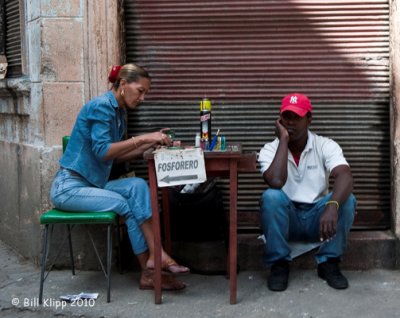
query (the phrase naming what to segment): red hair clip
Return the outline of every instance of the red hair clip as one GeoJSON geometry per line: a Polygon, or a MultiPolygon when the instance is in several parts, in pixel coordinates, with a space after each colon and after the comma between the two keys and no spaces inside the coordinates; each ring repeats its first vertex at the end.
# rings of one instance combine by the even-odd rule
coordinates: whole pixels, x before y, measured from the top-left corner
{"type": "Polygon", "coordinates": [[[109,82],[114,83],[115,83],[118,77],[119,72],[121,68],[121,66],[117,65],[113,65],[109,73],[108,78],[109,82]]]}

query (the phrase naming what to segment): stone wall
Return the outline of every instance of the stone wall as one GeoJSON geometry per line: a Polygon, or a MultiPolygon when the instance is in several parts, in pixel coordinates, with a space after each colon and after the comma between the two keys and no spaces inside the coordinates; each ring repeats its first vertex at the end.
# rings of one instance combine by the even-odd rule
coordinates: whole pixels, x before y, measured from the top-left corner
{"type": "Polygon", "coordinates": [[[85,101],[107,89],[107,72],[110,65],[120,63],[120,34],[119,1],[112,0],[90,1],[73,0],[69,1],[55,0],[22,1],[22,26],[24,73],[20,78],[0,80],[0,197],[2,198],[0,208],[0,239],[19,252],[24,256],[37,262],[40,254],[40,232],[39,215],[50,207],[49,190],[52,179],[58,167],[58,160],[61,154],[61,138],[71,132],[77,113],[85,101]]]}

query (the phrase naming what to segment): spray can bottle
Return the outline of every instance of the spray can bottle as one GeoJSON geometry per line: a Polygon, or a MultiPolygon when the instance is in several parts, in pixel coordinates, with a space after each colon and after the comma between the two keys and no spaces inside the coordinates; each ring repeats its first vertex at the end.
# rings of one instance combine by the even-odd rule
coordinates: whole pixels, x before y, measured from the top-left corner
{"type": "Polygon", "coordinates": [[[204,150],[208,150],[208,147],[211,143],[211,102],[209,99],[205,98],[200,102],[200,134],[202,142],[206,145],[204,150]]]}

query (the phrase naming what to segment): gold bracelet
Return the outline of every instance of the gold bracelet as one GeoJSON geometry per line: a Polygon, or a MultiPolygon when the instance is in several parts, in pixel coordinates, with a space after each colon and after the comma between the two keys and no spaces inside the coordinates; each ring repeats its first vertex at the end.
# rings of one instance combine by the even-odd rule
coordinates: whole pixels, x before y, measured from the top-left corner
{"type": "Polygon", "coordinates": [[[135,139],[135,136],[132,136],[131,139],[133,140],[135,148],[138,148],[138,146],[135,139]]]}
{"type": "Polygon", "coordinates": [[[327,201],[325,204],[325,206],[329,204],[336,204],[337,210],[339,210],[339,202],[334,200],[329,200],[331,201],[327,201]]]}

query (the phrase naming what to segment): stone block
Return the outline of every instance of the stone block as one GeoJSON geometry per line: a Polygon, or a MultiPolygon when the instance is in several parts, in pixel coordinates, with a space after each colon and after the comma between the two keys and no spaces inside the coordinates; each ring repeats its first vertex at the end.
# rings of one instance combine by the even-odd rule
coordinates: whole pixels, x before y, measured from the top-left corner
{"type": "Polygon", "coordinates": [[[83,42],[82,21],[74,19],[43,19],[42,26],[42,57],[41,72],[43,81],[83,81],[83,42]]]}
{"type": "Polygon", "coordinates": [[[192,273],[207,274],[226,274],[227,257],[228,255],[224,241],[208,241],[204,242],[173,242],[173,257],[181,264],[190,268],[192,273]]]}
{"type": "Polygon", "coordinates": [[[27,77],[20,77],[16,78],[7,79],[4,81],[0,81],[0,113],[9,114],[29,115],[31,110],[29,98],[31,89],[31,83],[27,77]]]}
{"type": "Polygon", "coordinates": [[[32,21],[28,22],[26,30],[27,34],[27,39],[29,42],[27,49],[28,49],[29,60],[29,64],[27,66],[29,69],[29,74],[31,82],[37,82],[41,81],[41,30],[42,32],[40,18],[32,21]]]}
{"type": "Polygon", "coordinates": [[[71,0],[67,1],[63,0],[46,0],[41,2],[41,15],[47,17],[82,17],[82,13],[81,2],[80,0],[71,0]]]}
{"type": "Polygon", "coordinates": [[[19,211],[18,215],[19,217],[19,232],[18,236],[19,244],[23,245],[18,250],[27,257],[35,259],[38,256],[40,248],[40,233],[39,218],[41,211],[42,185],[41,178],[42,173],[41,156],[42,147],[24,146],[21,146],[18,161],[18,173],[19,211]]]}
{"type": "Polygon", "coordinates": [[[28,0],[27,3],[26,8],[27,12],[26,14],[27,18],[27,22],[33,21],[34,20],[39,19],[40,16],[41,0],[28,0]]]}
{"type": "MultiPolygon", "coordinates": [[[[18,184],[19,180],[16,174],[18,170],[18,154],[20,150],[19,145],[6,142],[0,142],[0,165],[1,169],[0,196],[2,198],[0,206],[0,239],[6,242],[9,240],[16,240],[15,233],[15,228],[19,225],[18,210],[19,205],[18,184]]],[[[10,246],[15,246],[16,241],[14,241],[10,246]]]]}
{"type": "Polygon", "coordinates": [[[43,101],[44,115],[45,135],[44,137],[46,146],[60,145],[63,136],[68,135],[71,133],[76,117],[83,104],[83,88],[81,83],[47,83],[43,85],[43,101]]]}
{"type": "MultiPolygon", "coordinates": [[[[8,92],[1,90],[0,93],[0,114],[11,114],[15,113],[14,108],[14,101],[8,92]]],[[[4,134],[1,135],[4,136],[4,134]]]]}
{"type": "MultiPolygon", "coordinates": [[[[346,270],[364,270],[378,268],[392,269],[399,265],[394,261],[400,252],[399,244],[390,232],[378,231],[354,231],[350,233],[349,246],[345,254],[341,267],[346,270]]],[[[225,267],[226,253],[222,242],[173,242],[173,247],[172,254],[179,262],[193,268],[195,272],[199,270],[210,273],[222,272],[225,267]]],[[[256,238],[261,234],[251,233],[242,233],[238,235],[238,265],[240,270],[267,270],[262,261],[264,243],[256,238]]],[[[292,269],[316,269],[316,264],[314,258],[315,249],[294,259],[291,265],[292,269]]],[[[131,250],[126,246],[123,252],[123,263],[125,269],[133,268],[135,264],[131,250]]]]}
{"type": "Polygon", "coordinates": [[[30,98],[29,102],[30,106],[29,123],[28,128],[29,132],[27,136],[28,137],[27,142],[31,144],[39,145],[43,145],[44,131],[43,101],[43,84],[40,82],[36,83],[31,83],[31,91],[30,98]]]}
{"type": "Polygon", "coordinates": [[[397,241],[394,236],[390,231],[352,231],[349,236],[348,249],[346,252],[343,262],[343,267],[348,269],[359,270],[365,270],[373,268],[381,268],[394,269],[396,262],[396,243],[397,241]]]}
{"type": "MultiPolygon", "coordinates": [[[[375,268],[382,268],[393,269],[396,265],[396,255],[397,241],[394,236],[388,231],[352,231],[349,236],[348,248],[343,258],[342,268],[354,270],[363,270],[375,268]]],[[[242,234],[238,236],[238,262],[242,269],[253,270],[263,269],[264,267],[261,261],[263,253],[263,243],[257,239],[258,234],[242,234]]],[[[292,268],[312,269],[317,267],[313,256],[316,250],[313,250],[294,259],[292,263],[292,268]]]]}
{"type": "Polygon", "coordinates": [[[39,255],[40,235],[38,221],[42,191],[41,185],[40,148],[36,148],[13,143],[0,142],[0,161],[2,180],[0,187],[0,195],[3,199],[0,208],[0,239],[17,250],[25,257],[34,259],[39,255]]]}

